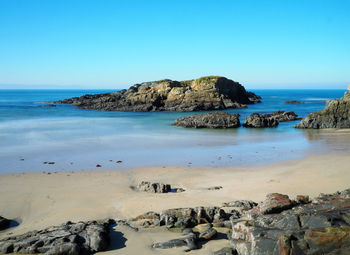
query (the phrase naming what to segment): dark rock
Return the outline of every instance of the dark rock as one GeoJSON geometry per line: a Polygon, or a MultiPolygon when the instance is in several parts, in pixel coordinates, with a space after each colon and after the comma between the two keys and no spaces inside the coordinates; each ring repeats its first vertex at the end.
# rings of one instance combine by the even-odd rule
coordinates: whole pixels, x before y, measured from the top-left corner
{"type": "Polygon", "coordinates": [[[99,164],[97,164],[96,167],[98,168],[103,167],[99,164]]]}
{"type": "Polygon", "coordinates": [[[285,101],[286,104],[303,104],[305,103],[300,101],[294,100],[288,100],[290,101],[285,101]]]}
{"type": "Polygon", "coordinates": [[[119,160],[115,162],[118,164],[121,164],[122,162],[123,161],[119,160]]]}
{"type": "Polygon", "coordinates": [[[327,101],[326,107],[322,110],[318,112],[308,114],[299,124],[295,126],[296,128],[311,129],[337,128],[350,128],[350,92],[346,92],[344,96],[339,99],[331,100],[327,101]]]}
{"type": "Polygon", "coordinates": [[[265,117],[267,116],[256,113],[253,113],[247,117],[243,125],[244,127],[253,128],[260,128],[273,127],[277,127],[279,123],[275,118],[265,117]]]}
{"type": "Polygon", "coordinates": [[[38,231],[34,231],[21,235],[7,238],[0,240],[0,252],[5,253],[17,253],[28,254],[43,253],[53,255],[70,255],[89,254],[100,251],[106,250],[109,244],[109,231],[110,225],[114,223],[111,219],[107,221],[93,221],[73,223],[69,222],[60,226],[50,227],[46,229],[38,231]]]}
{"type": "Polygon", "coordinates": [[[47,107],[56,107],[56,105],[54,104],[47,104],[43,106],[47,107]]]}
{"type": "Polygon", "coordinates": [[[183,117],[176,120],[172,125],[179,126],[187,128],[235,128],[240,127],[239,114],[229,114],[225,112],[212,112],[214,113],[198,114],[191,116],[183,117]]]}
{"type": "Polygon", "coordinates": [[[219,190],[223,188],[222,186],[212,186],[214,187],[209,187],[208,190],[219,190]]]}
{"type": "Polygon", "coordinates": [[[169,184],[157,183],[153,183],[146,181],[142,181],[137,187],[138,190],[141,191],[156,193],[166,193],[171,192],[171,185],[169,184]]]}
{"type": "Polygon", "coordinates": [[[296,200],[297,203],[302,204],[306,204],[311,202],[309,196],[305,195],[297,195],[295,200],[296,200]]]}
{"type": "Polygon", "coordinates": [[[196,243],[197,243],[198,238],[197,238],[196,234],[192,233],[187,236],[183,238],[177,239],[173,239],[165,242],[157,243],[153,244],[152,247],[154,248],[167,249],[171,248],[187,246],[187,249],[188,251],[193,250],[198,248],[196,243]]]}
{"type": "Polygon", "coordinates": [[[61,103],[71,104],[83,109],[92,109],[110,111],[135,111],[139,112],[158,111],[176,111],[183,112],[188,111],[215,110],[231,108],[243,108],[250,104],[260,102],[260,97],[251,92],[247,92],[243,86],[238,83],[224,77],[214,76],[210,76],[192,80],[179,82],[170,80],[165,80],[136,84],[132,86],[127,90],[122,90],[118,92],[93,95],[86,95],[56,102],[61,103]]]}
{"type": "Polygon", "coordinates": [[[1,216],[0,217],[0,230],[2,230],[6,229],[10,227],[11,220],[9,220],[1,216]]]}
{"type": "Polygon", "coordinates": [[[213,255],[237,255],[237,253],[234,249],[227,247],[225,247],[213,253],[213,255]]]}
{"type": "Polygon", "coordinates": [[[48,162],[47,164],[51,165],[55,164],[55,162],[48,162]]]}

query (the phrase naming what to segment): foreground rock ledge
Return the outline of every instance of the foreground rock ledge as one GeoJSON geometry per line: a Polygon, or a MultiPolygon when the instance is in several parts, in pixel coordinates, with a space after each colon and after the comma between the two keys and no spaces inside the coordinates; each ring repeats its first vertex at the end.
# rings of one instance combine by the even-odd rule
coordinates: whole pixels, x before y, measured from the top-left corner
{"type": "Polygon", "coordinates": [[[243,86],[237,82],[231,80],[224,77],[216,76],[207,76],[195,80],[181,81],[163,80],[132,85],[128,90],[122,90],[118,92],[102,94],[90,95],[57,101],[57,103],[71,104],[83,109],[91,109],[109,111],[133,111],[138,112],[161,111],[176,111],[183,112],[194,111],[215,110],[231,108],[245,108],[249,104],[260,102],[260,97],[251,92],[247,92],[243,86]]]}
{"type": "Polygon", "coordinates": [[[176,120],[172,125],[177,126],[179,126],[187,128],[236,128],[240,127],[240,125],[239,114],[231,114],[224,112],[212,112],[214,113],[198,114],[191,116],[183,117],[176,120]]]}
{"type": "Polygon", "coordinates": [[[47,255],[68,255],[91,254],[95,252],[107,250],[109,243],[109,226],[115,222],[112,220],[108,220],[104,221],[93,221],[73,223],[69,222],[60,226],[49,227],[49,228],[39,231],[34,231],[21,235],[0,240],[0,254],[13,253],[29,254],[44,253],[47,255]]]}
{"type": "Polygon", "coordinates": [[[326,107],[321,111],[309,114],[297,125],[295,126],[296,128],[311,129],[339,128],[350,128],[350,84],[348,87],[349,92],[345,93],[344,97],[339,99],[331,100],[327,101],[326,107]]]}

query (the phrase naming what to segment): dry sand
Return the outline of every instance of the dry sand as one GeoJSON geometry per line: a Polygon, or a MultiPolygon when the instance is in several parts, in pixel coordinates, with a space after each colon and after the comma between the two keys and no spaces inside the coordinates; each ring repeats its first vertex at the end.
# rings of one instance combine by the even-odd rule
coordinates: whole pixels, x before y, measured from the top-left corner
{"type": "MultiPolygon", "coordinates": [[[[10,233],[14,235],[37,229],[60,224],[69,220],[73,221],[109,218],[120,219],[133,217],[148,211],[159,211],[170,208],[203,206],[216,205],[237,199],[249,199],[257,201],[262,201],[268,192],[278,192],[287,194],[292,198],[298,194],[317,195],[321,192],[330,193],[350,187],[350,155],[333,155],[311,156],[301,160],[292,160],[270,165],[255,167],[233,168],[165,167],[159,167],[109,171],[86,171],[70,173],[65,172],[51,173],[31,173],[0,175],[0,215],[7,218],[20,220],[21,224],[17,227],[0,233],[0,238],[5,237],[10,233]],[[181,187],[187,191],[180,193],[156,194],[136,192],[129,187],[136,184],[143,180],[169,183],[174,187],[181,187]],[[211,191],[206,188],[220,185],[224,189],[211,191]]],[[[116,249],[105,253],[112,254],[179,254],[184,249],[176,249],[161,251],[154,251],[149,248],[152,243],[179,237],[179,234],[167,231],[145,230],[137,233],[125,227],[117,226],[114,234],[114,240],[120,240],[113,245],[116,249]]],[[[217,240],[206,243],[200,251],[193,251],[189,254],[209,254],[218,247],[228,245],[227,240],[217,240]]]]}

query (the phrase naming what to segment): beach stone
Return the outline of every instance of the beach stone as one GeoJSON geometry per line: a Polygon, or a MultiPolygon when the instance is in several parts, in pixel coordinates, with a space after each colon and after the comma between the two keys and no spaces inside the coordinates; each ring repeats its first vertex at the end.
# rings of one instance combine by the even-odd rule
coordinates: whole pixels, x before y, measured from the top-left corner
{"type": "Polygon", "coordinates": [[[297,195],[295,200],[296,200],[297,203],[302,204],[306,204],[311,202],[309,196],[305,195],[297,195]]]}
{"type": "Polygon", "coordinates": [[[244,127],[251,128],[263,128],[270,127],[268,128],[277,127],[279,123],[277,119],[266,117],[263,115],[257,113],[253,113],[247,117],[243,125],[244,127]]]}
{"type": "Polygon", "coordinates": [[[213,253],[213,255],[237,255],[237,253],[234,249],[227,247],[225,247],[213,253]]]}
{"type": "Polygon", "coordinates": [[[188,112],[197,111],[218,110],[232,108],[246,108],[248,104],[252,104],[260,102],[260,97],[251,92],[247,92],[243,86],[237,82],[220,76],[208,76],[193,80],[181,81],[174,81],[167,79],[158,81],[146,82],[133,85],[127,90],[123,90],[111,93],[98,94],[94,95],[86,95],[63,100],[54,103],[58,103],[71,104],[82,109],[91,109],[107,111],[125,111],[138,112],[161,111],[169,111],[188,112]]]}
{"type": "Polygon", "coordinates": [[[138,190],[141,191],[149,192],[154,193],[166,193],[171,192],[171,185],[169,184],[157,183],[153,183],[146,181],[142,181],[137,187],[138,190]]]}
{"type": "Polygon", "coordinates": [[[324,109],[320,111],[308,114],[304,119],[302,119],[300,123],[295,126],[296,128],[309,129],[314,129],[337,128],[350,128],[350,92],[345,92],[345,95],[341,98],[333,100],[328,100],[324,109]]]}
{"type": "Polygon", "coordinates": [[[263,215],[264,214],[278,213],[284,210],[289,209],[293,207],[293,203],[292,202],[287,195],[285,195],[277,193],[271,193],[267,195],[265,200],[259,205],[260,207],[260,211],[263,215]]]}
{"type": "Polygon", "coordinates": [[[226,202],[221,205],[224,207],[237,207],[245,209],[251,209],[259,204],[255,202],[250,200],[234,200],[236,201],[226,202]]]}
{"type": "Polygon", "coordinates": [[[0,230],[4,230],[10,227],[11,220],[5,218],[1,216],[0,217],[0,230]]]}
{"type": "Polygon", "coordinates": [[[30,254],[43,253],[53,255],[67,255],[89,254],[100,251],[103,251],[107,249],[109,244],[109,228],[115,222],[112,220],[106,220],[104,221],[91,221],[74,223],[68,222],[59,226],[54,226],[38,231],[33,231],[17,236],[10,237],[0,240],[0,251],[5,254],[14,252],[15,253],[30,254]]]}
{"type": "Polygon", "coordinates": [[[197,114],[192,116],[188,116],[176,119],[176,121],[171,125],[178,126],[179,126],[187,128],[215,128],[213,129],[222,128],[235,128],[240,127],[239,114],[231,114],[224,112],[212,112],[214,113],[197,114]]]}
{"type": "Polygon", "coordinates": [[[213,238],[217,235],[217,231],[213,228],[212,227],[208,229],[201,233],[200,232],[199,238],[202,239],[209,240],[213,238]]]}
{"type": "Polygon", "coordinates": [[[212,186],[214,187],[209,187],[208,190],[219,190],[223,188],[222,186],[212,186]]]}

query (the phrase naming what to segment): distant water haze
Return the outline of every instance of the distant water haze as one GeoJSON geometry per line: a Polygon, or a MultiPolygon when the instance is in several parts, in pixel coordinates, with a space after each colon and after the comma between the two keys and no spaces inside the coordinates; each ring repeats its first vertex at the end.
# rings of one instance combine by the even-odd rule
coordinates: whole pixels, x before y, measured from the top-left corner
{"type": "MultiPolygon", "coordinates": [[[[265,164],[293,158],[301,158],[311,153],[345,152],[349,150],[348,143],[337,136],[331,137],[319,131],[294,129],[295,121],[282,123],[276,129],[252,129],[242,128],[226,130],[186,129],[170,125],[178,117],[190,115],[195,113],[159,112],[142,113],[134,112],[108,112],[89,110],[82,110],[70,105],[58,105],[54,107],[45,107],[46,102],[88,94],[111,92],[111,90],[1,90],[0,95],[0,173],[43,171],[73,171],[95,169],[119,169],[146,166],[164,166],[168,165],[191,166],[210,166],[214,167],[265,164]],[[50,165],[42,162],[56,162],[50,165]],[[96,168],[97,163],[103,167],[96,168]]],[[[293,111],[302,117],[324,108],[326,100],[343,96],[345,90],[252,90],[262,97],[262,103],[251,105],[246,109],[230,109],[225,111],[232,113],[239,113],[241,122],[252,112],[269,113],[278,110],[293,111]],[[287,100],[303,100],[304,104],[286,104],[287,100]]]]}

